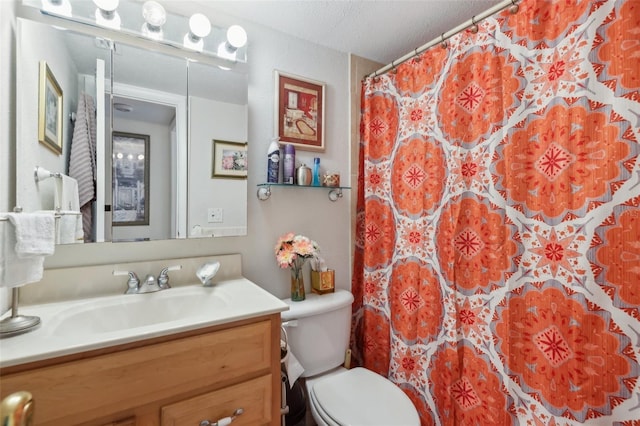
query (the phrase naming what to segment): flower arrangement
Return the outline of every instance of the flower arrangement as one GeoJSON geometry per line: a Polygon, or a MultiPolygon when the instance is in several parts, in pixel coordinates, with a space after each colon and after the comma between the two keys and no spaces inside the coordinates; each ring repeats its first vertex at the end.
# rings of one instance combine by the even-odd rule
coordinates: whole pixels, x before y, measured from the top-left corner
{"type": "Polygon", "coordinates": [[[302,275],[302,267],[307,259],[318,257],[319,247],[316,242],[303,235],[297,235],[293,233],[289,233],[280,237],[275,247],[275,253],[277,262],[280,268],[291,268],[291,295],[292,300],[305,300],[304,287],[304,281],[302,275]]]}

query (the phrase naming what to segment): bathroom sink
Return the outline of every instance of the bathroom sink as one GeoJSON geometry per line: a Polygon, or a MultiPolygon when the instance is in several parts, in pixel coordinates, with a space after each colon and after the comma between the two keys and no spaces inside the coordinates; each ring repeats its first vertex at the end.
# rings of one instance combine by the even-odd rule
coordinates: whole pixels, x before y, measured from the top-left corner
{"type": "Polygon", "coordinates": [[[169,322],[183,320],[190,317],[206,317],[208,313],[219,312],[229,306],[229,302],[223,291],[214,291],[220,289],[207,288],[199,286],[189,286],[191,287],[170,289],[153,293],[115,296],[90,299],[76,304],[60,312],[58,317],[49,324],[51,334],[62,336],[72,333],[101,333],[135,329],[140,327],[155,326],[169,322]]]}
{"type": "Polygon", "coordinates": [[[104,296],[20,307],[20,315],[35,316],[41,318],[41,325],[33,331],[1,340],[0,368],[35,361],[159,337],[281,312],[289,308],[286,304],[248,279],[242,277],[222,281],[211,287],[205,287],[199,284],[179,286],[154,293],[104,296]]]}

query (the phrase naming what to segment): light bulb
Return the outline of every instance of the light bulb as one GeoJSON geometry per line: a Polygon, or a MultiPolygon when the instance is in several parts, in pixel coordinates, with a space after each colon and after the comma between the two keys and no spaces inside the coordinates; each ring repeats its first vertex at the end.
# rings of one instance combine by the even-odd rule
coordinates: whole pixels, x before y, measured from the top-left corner
{"type": "Polygon", "coordinates": [[[237,25],[233,25],[227,29],[227,39],[230,45],[237,49],[243,47],[247,42],[247,34],[245,30],[241,26],[237,25]]]}
{"type": "Polygon", "coordinates": [[[189,21],[189,25],[192,35],[198,38],[202,38],[207,36],[211,30],[211,24],[208,18],[204,14],[200,13],[195,13],[197,14],[192,15],[189,21]]]}
{"type": "Polygon", "coordinates": [[[101,26],[119,30],[121,25],[121,19],[116,9],[119,4],[119,0],[92,0],[97,7],[95,14],[95,19],[97,24],[101,26]]]}
{"type": "Polygon", "coordinates": [[[148,0],[143,4],[142,13],[144,19],[149,26],[156,28],[162,27],[166,21],[166,12],[163,6],[157,2],[152,0],[148,0]]]}
{"type": "Polygon", "coordinates": [[[94,4],[102,11],[107,13],[114,12],[117,8],[119,4],[119,0],[93,0],[94,4]]]}

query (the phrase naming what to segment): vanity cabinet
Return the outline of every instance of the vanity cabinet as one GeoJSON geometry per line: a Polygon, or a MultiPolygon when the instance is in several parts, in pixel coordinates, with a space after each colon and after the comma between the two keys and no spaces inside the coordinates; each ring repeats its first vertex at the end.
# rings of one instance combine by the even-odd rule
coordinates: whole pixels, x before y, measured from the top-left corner
{"type": "Polygon", "coordinates": [[[257,318],[106,348],[4,368],[0,373],[2,397],[19,390],[26,390],[32,393],[35,403],[34,425],[161,426],[199,425],[202,420],[216,421],[232,415],[238,408],[244,411],[233,422],[233,426],[250,425],[280,425],[280,314],[271,314],[257,318]]]}

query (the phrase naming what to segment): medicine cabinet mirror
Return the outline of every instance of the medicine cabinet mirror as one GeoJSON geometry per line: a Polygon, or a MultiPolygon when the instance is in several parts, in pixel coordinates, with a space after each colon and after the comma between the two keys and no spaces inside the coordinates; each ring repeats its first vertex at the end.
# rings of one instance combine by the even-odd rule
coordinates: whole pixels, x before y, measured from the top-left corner
{"type": "Polygon", "coordinates": [[[69,173],[70,151],[75,128],[86,113],[96,115],[96,194],[89,217],[91,227],[86,242],[163,240],[181,238],[246,235],[247,181],[235,179],[212,179],[213,139],[247,143],[248,82],[246,73],[222,69],[217,66],[187,59],[175,48],[175,55],[161,53],[139,43],[134,46],[92,34],[91,27],[81,33],[59,26],[20,17],[17,26],[17,89],[16,202],[26,211],[49,210],[55,208],[59,190],[53,177],[36,183],[33,168],[40,166],[52,172],[69,173]],[[58,154],[38,141],[39,66],[44,60],[62,89],[62,153],[58,154]],[[124,154],[113,149],[112,132],[132,134],[148,139],[148,158],[132,157],[133,164],[124,165],[124,154]],[[138,179],[114,198],[114,163],[117,159],[124,169],[147,164],[148,180],[138,179]],[[135,225],[112,226],[115,207],[147,212],[148,221],[134,221],[135,225]],[[92,98],[95,110],[78,109],[79,100],[84,92],[92,98]],[[214,219],[211,211],[223,213],[214,219]],[[148,188],[141,187],[141,182],[147,182],[148,188]]]}

